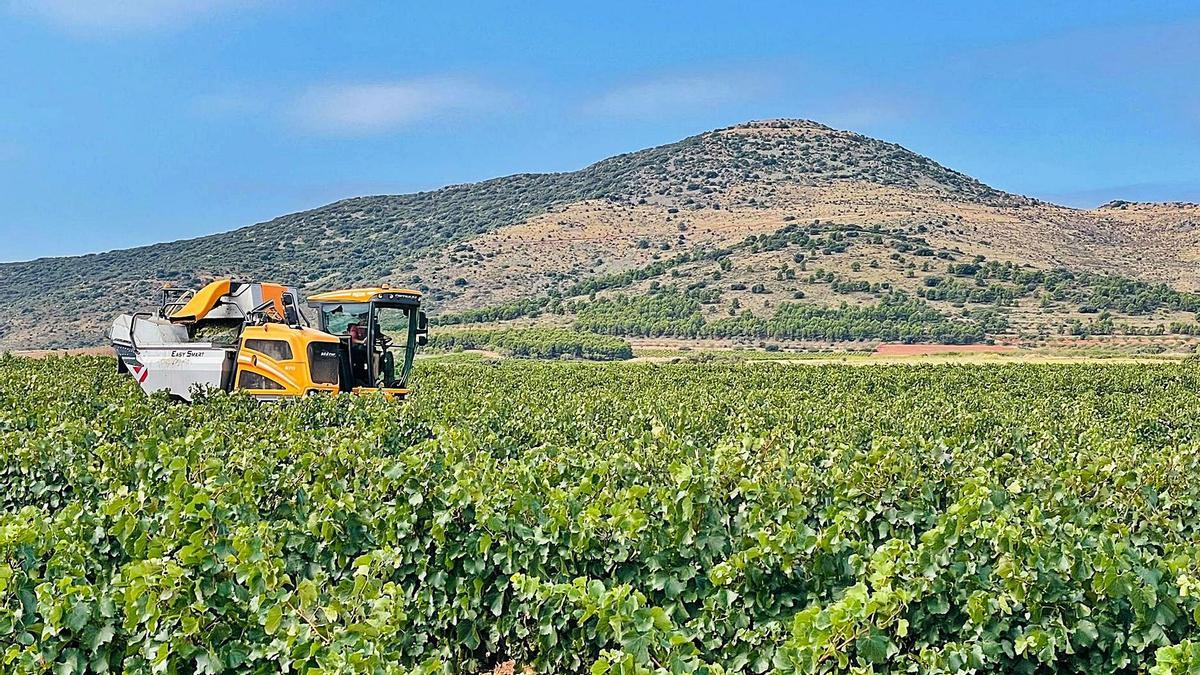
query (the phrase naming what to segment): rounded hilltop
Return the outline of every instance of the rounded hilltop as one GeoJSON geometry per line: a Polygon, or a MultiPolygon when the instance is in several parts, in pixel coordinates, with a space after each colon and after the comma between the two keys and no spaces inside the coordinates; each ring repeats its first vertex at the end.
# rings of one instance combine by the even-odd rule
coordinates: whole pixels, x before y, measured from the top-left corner
{"type": "Polygon", "coordinates": [[[717,132],[729,130],[742,129],[816,129],[822,130],[835,131],[832,127],[813,120],[800,118],[769,118],[767,119],[751,120],[724,128],[715,130],[717,132]]]}
{"type": "Polygon", "coordinates": [[[680,201],[688,205],[720,203],[726,192],[740,185],[819,187],[848,182],[859,182],[937,194],[955,200],[996,205],[1028,204],[1029,199],[1000,191],[899,145],[805,119],[776,119],[753,120],[691,136],[677,142],[613,157],[569,175],[603,186],[608,196],[653,202],[680,201]]]}

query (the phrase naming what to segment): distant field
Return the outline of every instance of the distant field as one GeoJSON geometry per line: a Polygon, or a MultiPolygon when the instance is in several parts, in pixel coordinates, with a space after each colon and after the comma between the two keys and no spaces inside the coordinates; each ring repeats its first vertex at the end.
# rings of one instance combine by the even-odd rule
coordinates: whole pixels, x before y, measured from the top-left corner
{"type": "Polygon", "coordinates": [[[1200,658],[1200,367],[1193,363],[920,365],[861,368],[773,363],[575,364],[522,360],[480,361],[465,352],[421,361],[411,402],[341,396],[270,405],[220,393],[189,406],[143,395],[109,358],[0,359],[0,668],[6,672],[482,672],[504,663],[545,673],[1073,672],[1182,673],[1200,658]]]}
{"type": "Polygon", "coordinates": [[[1018,348],[1011,345],[989,345],[985,344],[967,345],[906,344],[893,343],[879,344],[874,353],[880,356],[909,356],[954,353],[997,353],[1016,352],[1018,348]]]}
{"type": "Polygon", "coordinates": [[[1118,344],[1097,340],[1064,343],[1053,346],[900,344],[893,343],[871,344],[768,345],[764,347],[710,341],[693,347],[682,341],[638,341],[633,341],[635,360],[660,362],[676,360],[769,361],[812,364],[827,363],[842,363],[858,365],[905,363],[1058,363],[1115,362],[1166,362],[1183,360],[1195,353],[1192,346],[1171,341],[1118,344]]]}

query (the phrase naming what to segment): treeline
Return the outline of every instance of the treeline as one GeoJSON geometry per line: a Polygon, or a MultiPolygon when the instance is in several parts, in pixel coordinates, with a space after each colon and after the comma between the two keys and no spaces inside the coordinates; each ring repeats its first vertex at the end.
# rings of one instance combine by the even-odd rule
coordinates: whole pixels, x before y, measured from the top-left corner
{"type": "Polygon", "coordinates": [[[969,283],[935,276],[925,278],[925,287],[918,289],[917,295],[928,300],[944,301],[956,304],[990,304],[1002,306],[1014,306],[1018,298],[1026,296],[1028,292],[1012,286],[993,284],[969,283]]]}
{"type": "Polygon", "coordinates": [[[1063,268],[1044,270],[1024,268],[1011,262],[983,261],[978,258],[971,263],[953,263],[947,266],[947,275],[974,278],[976,286],[970,287],[948,280],[926,281],[931,287],[922,294],[929,299],[958,300],[968,302],[1003,302],[1020,297],[1026,297],[1037,291],[1044,291],[1048,300],[1075,303],[1083,313],[1099,313],[1107,310],[1132,315],[1146,315],[1162,309],[1193,312],[1200,311],[1200,294],[1182,292],[1163,284],[1154,284],[1113,275],[1071,271],[1063,268]],[[996,286],[988,281],[1012,282],[1013,287],[996,286]],[[986,289],[977,292],[973,288],[986,289]]]}
{"type": "Polygon", "coordinates": [[[800,303],[783,303],[770,319],[761,319],[748,314],[711,323],[709,334],[714,337],[746,337],[788,340],[856,341],[876,340],[911,343],[930,342],[953,344],[970,344],[984,341],[989,333],[1002,332],[1007,328],[1007,320],[1001,315],[994,313],[980,318],[963,321],[951,319],[922,301],[892,293],[875,305],[853,306],[844,303],[836,308],[800,303]]]}
{"type": "Polygon", "coordinates": [[[989,333],[1003,332],[1008,326],[1007,319],[998,312],[975,312],[964,320],[956,320],[941,313],[923,301],[897,293],[887,294],[875,305],[828,307],[803,303],[783,303],[771,318],[764,318],[745,312],[737,316],[711,321],[704,319],[699,300],[671,288],[655,294],[606,298],[578,308],[576,327],[582,330],[610,335],[656,337],[663,336],[690,338],[744,338],[793,340],[934,342],[964,344],[984,341],[989,333]]]}
{"type": "Polygon", "coordinates": [[[701,313],[701,301],[671,288],[645,295],[631,296],[619,295],[578,305],[575,326],[582,330],[609,335],[699,337],[705,336],[705,321],[701,313]]]}
{"type": "Polygon", "coordinates": [[[1194,312],[1200,311],[1200,295],[1178,291],[1163,284],[1154,284],[1106,275],[1085,274],[1079,277],[1079,281],[1084,287],[1078,295],[1081,311],[1115,311],[1126,314],[1148,314],[1161,309],[1194,312]]]}
{"type": "Polygon", "coordinates": [[[589,360],[623,360],[633,358],[632,346],[625,340],[613,336],[581,332],[558,328],[520,328],[516,329],[475,330],[444,332],[436,332],[430,335],[429,348],[438,351],[455,351],[465,349],[480,349],[500,352],[510,356],[551,359],[566,356],[589,360]]]}
{"type": "Polygon", "coordinates": [[[531,316],[537,316],[544,310],[552,298],[527,298],[487,307],[433,317],[430,322],[436,325],[453,325],[473,323],[485,323],[508,320],[531,316]]]}

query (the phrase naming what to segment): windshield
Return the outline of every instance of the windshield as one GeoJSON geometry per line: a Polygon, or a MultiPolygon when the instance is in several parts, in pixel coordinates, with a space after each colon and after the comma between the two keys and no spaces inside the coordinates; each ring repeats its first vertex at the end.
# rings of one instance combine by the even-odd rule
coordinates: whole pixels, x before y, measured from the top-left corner
{"type": "Polygon", "coordinates": [[[343,303],[334,305],[324,305],[321,309],[321,324],[326,332],[335,335],[344,335],[348,334],[350,326],[356,324],[367,328],[370,309],[369,303],[343,303]]]}
{"type": "Polygon", "coordinates": [[[412,309],[395,307],[377,307],[375,312],[377,341],[382,351],[382,378],[386,386],[399,386],[405,379],[410,361],[408,353],[409,349],[409,328],[412,309]]]}
{"type": "Polygon", "coordinates": [[[377,307],[376,313],[377,329],[386,339],[387,347],[403,351],[407,346],[410,317],[411,310],[406,308],[390,307],[377,307]]]}
{"type": "Polygon", "coordinates": [[[410,319],[410,309],[397,307],[379,307],[377,310],[377,317],[381,328],[384,332],[391,333],[407,333],[410,319]]]}

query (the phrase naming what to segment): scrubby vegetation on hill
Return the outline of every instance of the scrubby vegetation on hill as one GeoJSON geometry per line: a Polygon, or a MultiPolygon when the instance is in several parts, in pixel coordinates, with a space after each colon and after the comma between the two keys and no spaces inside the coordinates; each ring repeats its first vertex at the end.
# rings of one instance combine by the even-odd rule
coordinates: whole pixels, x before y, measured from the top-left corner
{"type": "MultiPolygon", "coordinates": [[[[853,224],[823,224],[818,221],[810,224],[790,223],[773,232],[761,235],[749,235],[739,242],[719,248],[699,248],[642,266],[614,273],[595,276],[552,291],[545,296],[519,299],[506,303],[435,316],[434,325],[449,325],[490,322],[537,316],[544,311],[563,314],[565,299],[592,295],[607,290],[624,288],[641,281],[659,278],[688,263],[715,262],[721,270],[731,269],[731,255],[785,250],[790,247],[802,251],[792,258],[803,267],[805,256],[820,253],[826,255],[844,252],[857,240],[868,241],[902,252],[931,250],[923,238],[896,231],[884,231],[878,226],[867,227],[853,224]]],[[[836,282],[838,278],[831,273],[827,280],[823,272],[820,279],[811,274],[813,284],[823,281],[836,282]]],[[[851,292],[858,287],[845,282],[844,291],[851,292]]],[[[716,298],[711,290],[706,295],[711,303],[716,298]]],[[[954,259],[943,251],[938,257],[954,259]]],[[[866,290],[873,290],[869,283],[866,290]]]]}
{"type": "MultiPolygon", "coordinates": [[[[576,199],[587,189],[553,174],[513,176],[471,185],[409,195],[354,198],[230,232],[201,238],[80,257],[43,259],[24,263],[0,264],[0,318],[0,326],[29,329],[38,323],[48,329],[66,322],[74,329],[87,317],[91,333],[57,334],[47,342],[53,347],[94,341],[104,320],[119,312],[150,305],[163,285],[196,287],[216,277],[231,276],[282,282],[310,290],[373,284],[388,278],[410,260],[439,249],[450,241],[523,219],[557,202],[576,199]]],[[[0,344],[7,337],[0,331],[0,344]]]]}

